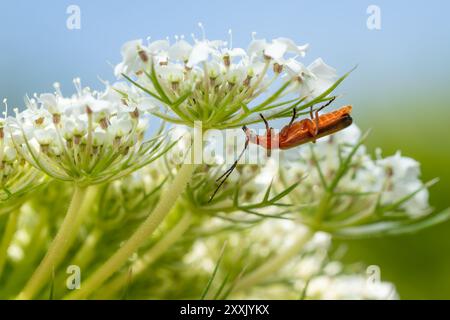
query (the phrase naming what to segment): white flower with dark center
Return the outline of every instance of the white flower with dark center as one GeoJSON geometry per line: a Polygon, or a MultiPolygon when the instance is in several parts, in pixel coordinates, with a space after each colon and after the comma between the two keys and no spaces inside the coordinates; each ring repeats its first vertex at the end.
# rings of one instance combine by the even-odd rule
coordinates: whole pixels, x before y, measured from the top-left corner
{"type": "Polygon", "coordinates": [[[163,80],[167,81],[172,84],[176,83],[178,84],[184,80],[184,71],[185,71],[183,66],[179,64],[170,64],[172,65],[167,65],[159,66],[157,70],[163,80]]]}
{"type": "Polygon", "coordinates": [[[306,67],[301,63],[293,59],[291,59],[286,62],[286,66],[289,74],[298,81],[302,96],[312,98],[319,96],[332,86],[337,81],[337,74],[335,69],[325,64],[323,60],[319,58],[306,67]]]}
{"type": "Polygon", "coordinates": [[[401,205],[401,208],[413,216],[423,215],[429,213],[429,209],[428,199],[429,197],[427,188],[420,179],[420,165],[418,162],[411,158],[401,156],[401,152],[397,152],[395,155],[385,158],[377,159],[376,164],[382,169],[385,176],[385,183],[381,198],[381,204],[386,205],[391,204],[411,196],[408,200],[401,205]]]}
{"type": "Polygon", "coordinates": [[[295,42],[290,39],[286,38],[277,38],[268,43],[265,39],[254,39],[250,44],[248,49],[248,53],[250,57],[255,57],[272,59],[276,61],[283,60],[286,54],[289,53],[303,57],[306,55],[306,51],[310,45],[306,44],[301,46],[296,45],[295,42]]]}
{"type": "Polygon", "coordinates": [[[60,114],[63,112],[60,110],[60,106],[58,102],[58,96],[54,94],[48,93],[44,93],[46,94],[41,94],[39,97],[39,101],[41,102],[43,107],[48,110],[49,113],[54,114],[60,114]]]}
{"type": "Polygon", "coordinates": [[[187,67],[192,68],[197,65],[204,62],[208,61],[210,56],[215,52],[214,48],[212,47],[208,41],[199,41],[194,44],[194,45],[191,52],[190,53],[188,61],[186,64],[187,67]]]}
{"type": "Polygon", "coordinates": [[[116,66],[114,72],[116,76],[120,76],[122,73],[126,74],[130,74],[139,72],[145,67],[145,63],[148,62],[147,50],[142,44],[142,39],[133,40],[126,43],[122,46],[121,53],[123,60],[121,63],[116,66]]]}
{"type": "Polygon", "coordinates": [[[179,61],[185,63],[188,61],[192,50],[192,45],[183,39],[178,39],[169,49],[168,51],[169,59],[176,61],[178,60],[179,61]]]}

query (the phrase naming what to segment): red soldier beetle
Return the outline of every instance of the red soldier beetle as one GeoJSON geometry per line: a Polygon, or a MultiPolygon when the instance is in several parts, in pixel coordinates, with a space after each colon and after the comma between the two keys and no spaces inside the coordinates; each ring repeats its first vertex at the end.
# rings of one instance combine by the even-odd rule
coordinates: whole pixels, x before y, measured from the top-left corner
{"type": "Polygon", "coordinates": [[[266,135],[257,135],[251,130],[244,126],[242,128],[246,135],[246,139],[244,148],[236,160],[229,169],[216,180],[219,184],[209,201],[212,200],[222,185],[233,171],[250,143],[259,145],[266,149],[268,158],[270,157],[272,149],[286,150],[310,142],[315,143],[317,139],[330,135],[344,129],[352,124],[352,118],[350,115],[352,110],[352,106],[348,105],[334,111],[320,115],[319,112],[332,103],[335,99],[335,97],[326,103],[313,112],[313,105],[310,109],[310,118],[295,121],[296,117],[296,108],[293,109],[293,115],[290,122],[277,134],[272,127],[269,126],[268,122],[261,113],[260,116],[265,124],[266,130],[266,135]]]}

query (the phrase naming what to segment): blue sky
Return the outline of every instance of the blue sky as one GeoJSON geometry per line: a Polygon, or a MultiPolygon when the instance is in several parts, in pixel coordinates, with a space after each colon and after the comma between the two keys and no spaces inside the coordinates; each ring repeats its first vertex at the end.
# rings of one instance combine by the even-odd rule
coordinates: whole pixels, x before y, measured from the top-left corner
{"type": "Polygon", "coordinates": [[[233,29],[233,42],[235,46],[246,46],[251,36],[251,32],[256,31],[259,37],[271,38],[280,36],[289,37],[300,43],[311,43],[306,63],[319,56],[343,73],[358,64],[358,68],[342,87],[347,99],[376,99],[387,104],[391,96],[435,94],[444,94],[444,89],[450,78],[450,41],[450,23],[448,19],[450,5],[449,1],[401,1],[259,1],[132,1],[58,1],[44,0],[40,1],[2,1],[0,5],[0,38],[1,48],[0,71],[0,97],[7,97],[12,105],[20,105],[26,93],[50,91],[54,81],[60,81],[66,94],[73,92],[71,79],[80,75],[84,84],[94,87],[102,87],[97,77],[112,80],[112,69],[108,62],[115,63],[120,62],[120,47],[125,41],[150,36],[154,39],[180,34],[201,33],[197,25],[200,20],[205,26],[208,38],[226,38],[228,29],[233,29]],[[81,30],[68,30],[66,26],[66,8],[73,3],[81,8],[81,30]],[[366,26],[367,15],[366,10],[371,3],[381,8],[381,31],[369,31],[366,26]]]}

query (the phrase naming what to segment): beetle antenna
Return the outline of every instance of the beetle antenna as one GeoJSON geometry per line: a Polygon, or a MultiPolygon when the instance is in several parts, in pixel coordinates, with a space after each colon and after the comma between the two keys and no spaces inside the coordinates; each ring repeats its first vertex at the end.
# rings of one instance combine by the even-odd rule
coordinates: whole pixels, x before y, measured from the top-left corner
{"type": "Polygon", "coordinates": [[[316,117],[318,113],[318,112],[322,110],[326,107],[330,105],[332,103],[333,103],[336,98],[336,96],[333,96],[329,101],[320,107],[316,110],[316,117]]]}
{"type": "Polygon", "coordinates": [[[314,120],[316,124],[316,128],[318,129],[319,116],[319,112],[325,108],[326,107],[330,105],[336,98],[336,96],[334,96],[326,103],[320,107],[315,111],[315,117],[313,117],[312,112],[312,106],[310,112],[312,120],[314,120]]]}
{"type": "MultiPolygon", "coordinates": [[[[234,162],[229,169],[226,170],[220,177],[216,179],[216,182],[219,182],[219,184],[210,198],[208,202],[209,203],[211,202],[221,187],[234,170],[248,147],[250,140],[248,136],[246,136],[246,139],[244,147],[237,159],[234,162]]],[[[245,125],[243,128],[244,129],[245,125]]]]}

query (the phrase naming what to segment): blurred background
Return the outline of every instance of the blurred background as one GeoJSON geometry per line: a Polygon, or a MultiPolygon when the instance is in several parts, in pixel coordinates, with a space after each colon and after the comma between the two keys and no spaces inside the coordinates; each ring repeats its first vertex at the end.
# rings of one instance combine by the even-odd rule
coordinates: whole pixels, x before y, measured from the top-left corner
{"type": "MultiPolygon", "coordinates": [[[[232,1],[110,1],[16,1],[0,2],[0,98],[7,97],[10,106],[23,107],[23,96],[27,94],[53,91],[52,84],[59,81],[65,94],[73,93],[72,78],[80,76],[83,84],[95,88],[103,88],[99,79],[114,81],[112,65],[120,62],[120,45],[129,40],[151,36],[153,40],[181,34],[201,33],[196,24],[200,21],[205,25],[207,38],[228,38],[228,29],[233,29],[233,46],[246,46],[251,38],[251,32],[256,31],[259,38],[290,37],[300,44],[311,43],[306,63],[320,56],[342,74],[357,64],[359,66],[336,92],[345,94],[338,104],[352,103],[356,122],[364,130],[373,128],[368,144],[371,150],[381,146],[385,157],[400,149],[403,155],[413,157],[421,163],[424,181],[439,176],[441,181],[431,189],[431,204],[439,211],[450,205],[450,89],[450,23],[448,19],[450,1],[440,1],[369,1],[232,1]],[[71,5],[78,5],[81,15],[81,28],[71,30],[66,27],[67,9],[71,5]],[[377,5],[381,14],[381,30],[367,28],[367,7],[377,5]]],[[[344,243],[348,248],[345,261],[380,265],[382,280],[394,281],[402,299],[450,299],[450,222],[413,235],[358,241],[348,241],[344,243]]]]}

